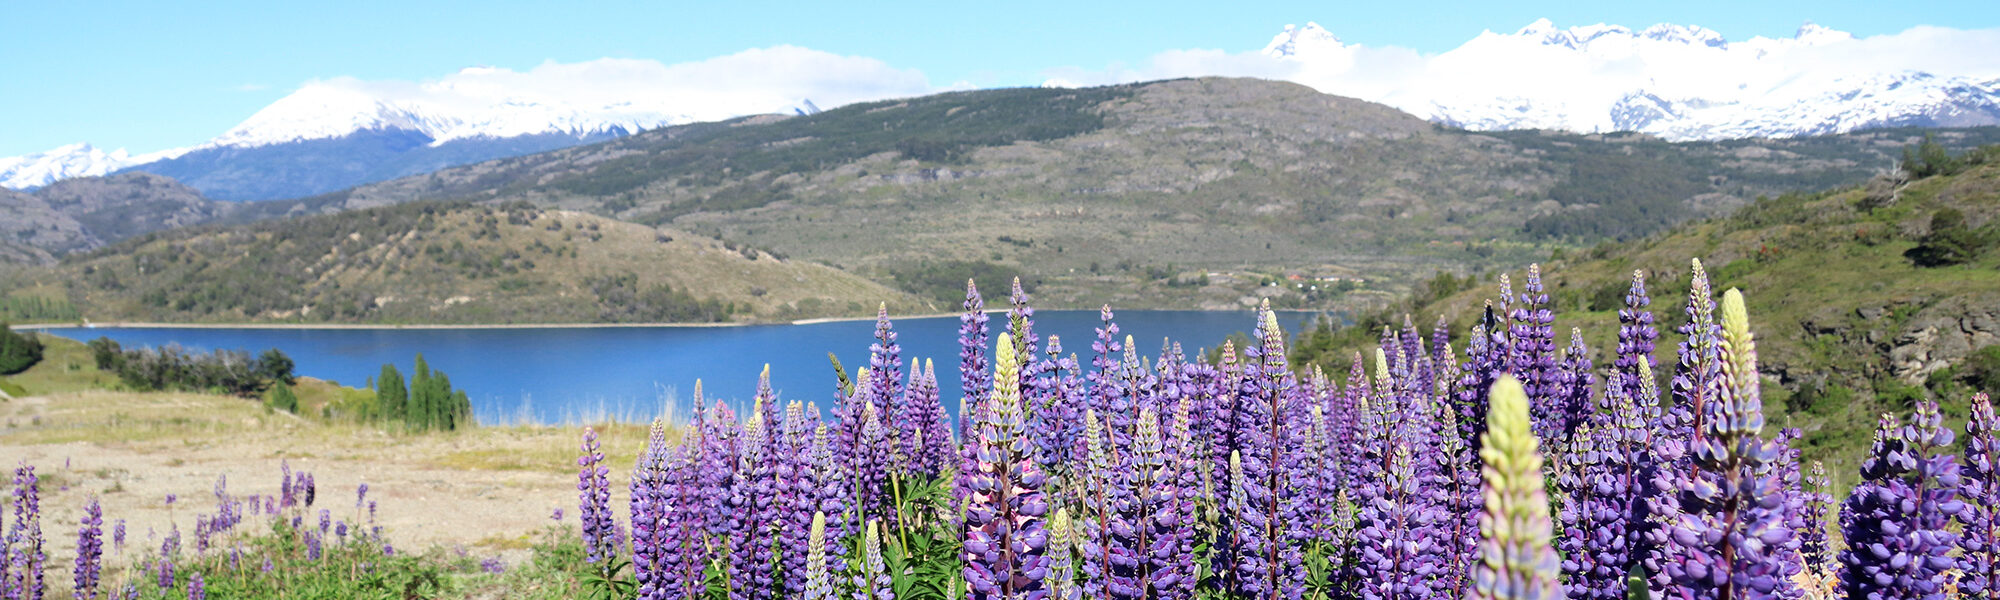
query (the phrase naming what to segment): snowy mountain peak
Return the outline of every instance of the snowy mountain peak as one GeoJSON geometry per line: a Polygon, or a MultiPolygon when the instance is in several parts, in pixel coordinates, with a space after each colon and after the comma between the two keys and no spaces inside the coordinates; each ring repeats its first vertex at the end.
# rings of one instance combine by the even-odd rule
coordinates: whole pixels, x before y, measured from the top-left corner
{"type": "Polygon", "coordinates": [[[1855,40],[1855,36],[1851,33],[1837,30],[1807,21],[1795,33],[1794,39],[1804,44],[1815,45],[1855,40]]]}
{"type": "Polygon", "coordinates": [[[1330,48],[1339,48],[1344,45],[1338,37],[1315,22],[1308,22],[1302,27],[1289,24],[1269,42],[1263,51],[1264,55],[1280,58],[1298,57],[1304,55],[1318,53],[1330,48]]]}
{"type": "MultiPolygon", "coordinates": [[[[1926,29],[1865,38],[1808,22],[1790,39],[1756,37],[1734,43],[1719,32],[1694,25],[1658,24],[1640,30],[1604,23],[1566,28],[1540,18],[1511,34],[1487,32],[1450,51],[1400,62],[1392,73],[1368,64],[1374,50],[1353,45],[1337,55],[1311,56],[1295,51],[1277,55],[1295,63],[1292,79],[1327,92],[1382,102],[1436,122],[1476,130],[1540,128],[1581,132],[1638,131],[1677,140],[1816,135],[1890,126],[1951,127],[2000,123],[2000,53],[1970,51],[2000,45],[2000,36],[1978,32],[1940,33],[1926,29]]],[[[1288,27],[1278,40],[1296,39],[1295,29],[1288,27]]]]}
{"type": "Polygon", "coordinates": [[[1639,33],[1639,36],[1649,40],[1721,48],[1729,43],[1719,32],[1694,25],[1678,25],[1662,23],[1653,26],[1639,33]]]}
{"type": "Polygon", "coordinates": [[[106,152],[84,143],[62,146],[48,151],[20,156],[0,158],[0,187],[23,189],[39,187],[64,178],[103,175],[131,163],[131,158],[124,149],[106,152]]]}

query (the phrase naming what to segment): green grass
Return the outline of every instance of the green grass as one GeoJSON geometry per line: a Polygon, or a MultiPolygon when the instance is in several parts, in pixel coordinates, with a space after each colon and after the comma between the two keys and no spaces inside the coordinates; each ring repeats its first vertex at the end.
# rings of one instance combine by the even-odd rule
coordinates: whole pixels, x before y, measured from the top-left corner
{"type": "Polygon", "coordinates": [[[0,384],[11,395],[17,396],[54,394],[96,389],[107,389],[116,384],[116,376],[99,371],[89,350],[83,343],[56,336],[34,333],[44,345],[44,355],[42,360],[24,372],[0,378],[0,384]]]}
{"type": "MultiPolygon", "coordinates": [[[[1671,331],[1684,321],[1689,259],[1702,258],[1717,293],[1734,286],[1745,294],[1765,382],[1764,407],[1770,426],[1801,428],[1804,458],[1825,461],[1842,490],[1853,482],[1859,457],[1869,445],[1878,413],[1907,413],[1914,397],[1939,400],[1950,426],[1962,427],[1970,394],[1964,370],[1931,377],[1898,378],[1886,350],[1921,319],[1948,318],[1973,309],[2000,305],[2000,249],[1990,249],[1969,264],[1933,268],[1918,267],[1903,255],[1922,238],[1931,214],[1950,207],[1980,222],[2000,217],[2000,163],[1908,183],[1893,205],[1869,208],[1866,188],[1781,196],[1761,201],[1731,216],[1694,223],[1630,242],[1604,245],[1571,258],[1544,264],[1545,282],[1555,310],[1558,345],[1566,345],[1570,328],[1580,328],[1598,366],[1610,362],[1618,326],[1616,311],[1604,301],[1621,295],[1635,269],[1647,273],[1651,307],[1662,335],[1655,356],[1670,373],[1679,336],[1671,331]]],[[[1447,318],[1458,343],[1480,313],[1481,301],[1496,296],[1498,283],[1488,277],[1473,289],[1362,320],[1362,326],[1301,336],[1295,357],[1335,372],[1346,369],[1350,352],[1373,345],[1383,324],[1399,325],[1406,310],[1424,330],[1439,314],[1447,318]]],[[[1524,273],[1513,272],[1515,290],[1520,290],[1524,273]]]]}

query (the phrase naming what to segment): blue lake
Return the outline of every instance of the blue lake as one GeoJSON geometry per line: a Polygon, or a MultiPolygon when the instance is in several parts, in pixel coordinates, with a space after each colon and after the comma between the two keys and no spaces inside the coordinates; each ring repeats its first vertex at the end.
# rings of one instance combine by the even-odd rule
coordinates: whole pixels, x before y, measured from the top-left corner
{"type": "MultiPolygon", "coordinates": [[[[449,375],[455,387],[466,390],[482,422],[572,423],[610,418],[645,422],[670,409],[684,418],[696,379],[701,379],[706,397],[745,403],[754,394],[758,373],[768,363],[779,397],[830,404],[837,383],[826,354],[833,351],[849,371],[866,364],[875,324],[873,320],[731,327],[542,328],[506,329],[282,329],[54,328],[45,332],[81,341],[106,336],[127,347],[179,344],[192,349],[282,350],[294,359],[299,374],[362,388],[388,362],[409,376],[415,354],[422,353],[430,366],[449,375]]],[[[1252,311],[1129,311],[1116,314],[1121,335],[1132,335],[1144,355],[1157,356],[1165,337],[1178,341],[1189,354],[1219,344],[1232,333],[1252,331],[1256,322],[1252,311]]],[[[933,359],[947,408],[955,410],[959,396],[957,316],[894,320],[904,359],[933,359]]],[[[1064,351],[1087,361],[1099,318],[1097,311],[1037,311],[1034,330],[1045,342],[1050,335],[1061,336],[1064,351]]],[[[1280,313],[1281,323],[1290,330],[1314,317],[1309,313],[1280,313]]],[[[992,312],[990,327],[994,337],[1005,327],[1005,314],[992,312]]]]}

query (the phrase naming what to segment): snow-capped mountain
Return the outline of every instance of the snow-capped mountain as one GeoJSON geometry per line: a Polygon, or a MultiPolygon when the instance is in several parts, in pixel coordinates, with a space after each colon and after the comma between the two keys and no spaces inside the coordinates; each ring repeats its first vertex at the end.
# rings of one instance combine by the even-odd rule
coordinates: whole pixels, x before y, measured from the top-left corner
{"type": "Polygon", "coordinates": [[[123,149],[106,152],[84,142],[60,147],[44,152],[13,157],[0,158],[0,186],[12,189],[28,189],[37,188],[62,179],[104,175],[129,166],[177,156],[187,150],[178,149],[133,156],[123,149]]]}
{"type": "Polygon", "coordinates": [[[472,68],[461,71],[458,77],[422,84],[412,92],[385,86],[358,85],[353,81],[313,82],[252,115],[242,123],[197,148],[245,148],[340,137],[369,130],[399,130],[423,134],[435,146],[460,140],[509,138],[527,135],[560,134],[582,137],[607,133],[627,134],[671,124],[691,122],[696,117],[667,105],[639,105],[630,98],[562,97],[512,89],[480,81],[480,76],[501,72],[490,68],[472,68]]]}
{"type": "Polygon", "coordinates": [[[1344,43],[1320,25],[1287,26],[1261,53],[1293,67],[1289,78],[1327,92],[1383,102],[1440,123],[1476,130],[1540,128],[1585,132],[1633,130],[1677,140],[1815,135],[1889,126],[1962,126],[2000,124],[2000,58],[1982,50],[2000,47],[1991,32],[1923,28],[1866,39],[1808,22],[1789,38],[1730,41],[1720,32],[1692,25],[1661,24],[1640,30],[1605,23],[1561,29],[1542,18],[1510,34],[1487,31],[1451,51],[1429,56],[1344,43]]]}
{"type": "Polygon", "coordinates": [[[544,151],[623,136],[663,126],[757,114],[806,112],[807,98],[826,106],[931,92],[921,73],[891,68],[881,61],[778,45],[695,62],[666,65],[650,60],[602,59],[577,63],[546,63],[526,71],[474,66],[436,79],[421,81],[366,81],[343,77],[309,82],[216,137],[190,147],[135,157],[73,145],[34,155],[0,159],[0,186],[19,189],[40,186],[62,178],[140,170],[173,177],[220,199],[257,200],[320,194],[354,185],[456,165],[544,151]]]}

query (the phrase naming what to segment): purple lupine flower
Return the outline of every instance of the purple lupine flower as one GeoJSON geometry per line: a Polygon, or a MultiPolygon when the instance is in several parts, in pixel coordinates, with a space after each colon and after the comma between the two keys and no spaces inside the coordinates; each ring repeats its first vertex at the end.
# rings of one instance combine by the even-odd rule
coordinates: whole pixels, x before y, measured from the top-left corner
{"type": "Polygon", "coordinates": [[[970,600],[1006,599],[1035,600],[1044,593],[1042,580],[1046,575],[1044,516],[1050,508],[1041,491],[1044,480],[1027,448],[1021,404],[1021,366],[1012,334],[1001,335],[996,350],[994,386],[980,424],[978,461],[972,471],[960,474],[971,491],[964,524],[964,571],[970,600]]]}
{"type": "Polygon", "coordinates": [[[793,401],[787,406],[780,436],[784,441],[783,446],[792,450],[774,457],[774,482],[777,487],[775,508],[780,525],[777,544],[779,557],[782,562],[779,580],[785,583],[788,596],[795,597],[804,594],[806,583],[804,575],[807,571],[812,519],[819,511],[820,483],[813,456],[813,434],[819,427],[816,408],[809,413],[802,402],[793,401]]]}
{"type": "Polygon", "coordinates": [[[1902,426],[1893,416],[1882,415],[1874,449],[1861,467],[1862,480],[1844,504],[1842,518],[1848,548],[1840,553],[1841,580],[1849,598],[1940,598],[1950,572],[1959,567],[1959,560],[1952,555],[1958,544],[1958,533],[1951,529],[1952,518],[1962,513],[1966,504],[1956,497],[1961,480],[1956,458],[1946,452],[1953,440],[1952,430],[1944,427],[1936,402],[1919,400],[1911,423],[1902,426]]]}
{"type": "Polygon", "coordinates": [[[99,501],[94,496],[86,503],[78,534],[77,547],[73,577],[73,595],[78,600],[89,600],[96,597],[101,574],[102,552],[102,533],[101,528],[103,521],[99,501]]]}
{"type": "Polygon", "coordinates": [[[4,548],[5,553],[0,560],[0,589],[12,595],[8,600],[40,600],[46,585],[43,578],[46,555],[43,548],[40,513],[39,480],[34,467],[22,461],[14,472],[12,500],[13,524],[0,548],[4,548]]]}
{"type": "Polygon", "coordinates": [[[736,466],[740,456],[739,437],[741,433],[736,414],[730,407],[718,400],[698,421],[696,428],[700,433],[698,442],[701,446],[696,472],[700,486],[698,496],[700,504],[696,514],[701,515],[705,533],[709,537],[710,560],[724,560],[729,537],[733,532],[730,522],[730,491],[735,485],[736,466]]]}
{"type": "Polygon", "coordinates": [[[673,492],[668,463],[671,451],[665,441],[665,424],[656,420],[651,426],[646,446],[634,469],[630,484],[630,504],[632,561],[637,597],[648,600],[664,598],[670,588],[668,579],[674,571],[669,569],[669,554],[679,550],[677,541],[667,538],[666,519],[673,518],[670,514],[673,492]]]}
{"type": "MultiPolygon", "coordinates": [[[[649,537],[666,545],[659,549],[658,576],[651,579],[655,584],[650,593],[639,596],[650,600],[695,598],[707,594],[703,571],[707,561],[707,518],[702,469],[706,463],[701,456],[705,449],[700,437],[683,435],[680,444],[667,453],[664,465],[665,497],[653,499],[666,505],[651,511],[660,514],[659,533],[649,537]]],[[[692,431],[699,434],[702,425],[698,422],[692,431]]]]}
{"type": "Polygon", "coordinates": [[[177,556],[180,549],[181,533],[177,526],[172,526],[162,542],[161,555],[164,557],[173,557],[177,556]]]}
{"type": "Polygon", "coordinates": [[[358,509],[364,506],[369,489],[368,483],[363,482],[358,485],[357,490],[357,501],[355,507],[358,509]]]}
{"type": "Polygon", "coordinates": [[[305,507],[309,508],[314,504],[316,492],[316,486],[313,474],[309,472],[301,474],[302,482],[302,500],[305,507]]]}
{"type": "MultiPolygon", "coordinates": [[[[1437,427],[1421,434],[1433,442],[1431,462],[1435,519],[1432,529],[1439,567],[1439,582],[1434,586],[1438,593],[1454,599],[1465,595],[1472,587],[1471,575],[1478,556],[1479,509],[1483,501],[1477,449],[1465,446],[1456,434],[1456,409],[1448,402],[1452,396],[1450,385],[1458,380],[1457,365],[1448,362],[1441,364],[1434,375],[1439,378],[1430,412],[1437,427]]],[[[1340,508],[1331,496],[1321,504],[1330,528],[1329,536],[1343,525],[1338,519],[1340,508]]]]}
{"type": "MultiPolygon", "coordinates": [[[[1966,507],[1958,516],[1963,525],[1960,541],[1962,551],[1960,567],[1964,574],[1959,581],[1959,590],[1969,598],[1989,599],[2000,594],[2000,514],[1995,513],[2000,510],[2000,420],[1987,394],[1979,393],[1974,396],[1966,429],[1962,495],[1967,500],[1966,507]]],[[[1817,542],[1820,553],[1825,553],[1824,513],[1820,515],[1821,532],[1817,542]]],[[[1824,485],[1824,476],[1815,462],[1815,473],[1824,485]]],[[[1808,540],[1808,552],[1812,551],[1812,541],[1808,540]]]]}
{"type": "Polygon", "coordinates": [[[862,438],[868,422],[868,406],[872,406],[870,385],[861,385],[861,379],[870,371],[865,367],[858,370],[852,390],[838,398],[831,411],[832,419],[828,450],[843,474],[847,500],[842,509],[857,509],[852,512],[828,511],[829,518],[840,518],[837,529],[844,531],[859,531],[859,517],[867,502],[879,497],[879,480],[867,473],[866,468],[873,451],[863,444],[862,438]],[[870,486],[878,494],[868,495],[870,486]]]}
{"type": "Polygon", "coordinates": [[[114,552],[122,554],[122,549],[125,543],[126,533],[126,522],[123,518],[116,522],[113,531],[113,544],[114,552]]]}
{"type": "Polygon", "coordinates": [[[206,600],[207,596],[203,578],[200,572],[190,574],[187,589],[187,596],[188,600],[206,600]]]}
{"type": "Polygon", "coordinates": [[[1376,355],[1376,387],[1369,426],[1381,436],[1372,448],[1367,460],[1383,465],[1379,473],[1362,479],[1358,486],[1356,536],[1358,562],[1355,569],[1362,597],[1372,600],[1399,598],[1431,598],[1441,595],[1428,575],[1439,569],[1441,559],[1435,527],[1440,513],[1434,505],[1435,473],[1433,469],[1419,469],[1415,456],[1426,441],[1421,434],[1433,426],[1408,417],[1421,417],[1420,402],[1413,402],[1398,391],[1399,385],[1386,354],[1378,348],[1376,355]]]}
{"type": "Polygon", "coordinates": [[[1566,441],[1564,423],[1568,411],[1564,399],[1553,329],[1553,314],[1549,307],[1549,297],[1544,291],[1539,264],[1530,264],[1522,292],[1508,315],[1510,322],[1508,371],[1519,378],[1530,398],[1537,431],[1546,448],[1561,448],[1566,441]]]}
{"type": "Polygon", "coordinates": [[[1775,452],[1766,472],[1761,474],[1773,478],[1779,505],[1776,509],[1781,517],[1781,522],[1791,533],[1788,539],[1766,549],[1774,558],[1773,562],[1777,569],[1774,576],[1781,581],[1780,588],[1789,591],[1802,589],[1791,583],[1805,568],[1802,547],[1802,534],[1807,528],[1807,504],[1811,500],[1803,484],[1803,474],[1798,444],[1803,432],[1796,428],[1783,428],[1772,442],[1775,452]]]}
{"type": "Polygon", "coordinates": [[[766,454],[771,436],[761,415],[753,412],[741,438],[739,459],[730,498],[730,533],[726,538],[730,548],[727,566],[729,597],[733,600],[747,600],[771,592],[773,577],[774,524],[777,518],[774,500],[778,492],[771,457],[766,454]]]}
{"type": "Polygon", "coordinates": [[[1162,600],[1187,600],[1192,597],[1198,583],[1195,549],[1197,541],[1198,501],[1202,492],[1201,482],[1205,473],[1199,443],[1194,437],[1196,396],[1190,393],[1179,396],[1174,407],[1174,416],[1166,441],[1165,456],[1157,480],[1155,498],[1161,503],[1154,509],[1154,526],[1156,540],[1146,554],[1154,561],[1156,573],[1155,591],[1162,600]]]}
{"type": "MultiPolygon", "coordinates": [[[[846,480],[853,475],[834,459],[830,429],[822,423],[814,432],[808,456],[813,477],[800,483],[818,498],[815,512],[831,515],[846,515],[853,512],[851,486],[846,480]]],[[[824,551],[826,570],[830,573],[844,572],[848,569],[843,541],[847,534],[843,524],[849,519],[836,518],[827,521],[824,551]]]]}
{"type": "MultiPolygon", "coordinates": [[[[1037,386],[1047,386],[1041,405],[1028,412],[1026,429],[1035,462],[1049,484],[1046,489],[1065,494],[1077,491],[1070,484],[1072,466],[1082,433],[1081,411],[1086,403],[1086,388],[1078,375],[1080,371],[1075,358],[1061,356],[1061,341],[1058,336],[1050,336],[1047,348],[1049,354],[1044,363],[1043,377],[1037,382],[1037,386]]],[[[967,443],[963,449],[973,464],[976,460],[977,444],[967,443]]]]}
{"type": "Polygon", "coordinates": [[[323,540],[318,532],[308,530],[304,534],[304,540],[306,547],[308,560],[317,561],[323,556],[323,540]]]}
{"type": "Polygon", "coordinates": [[[161,590],[169,590],[173,588],[176,580],[175,566],[171,559],[165,558],[161,558],[156,561],[156,579],[158,586],[161,590]]]}
{"type": "Polygon", "coordinates": [[[1715,319],[1715,305],[1709,280],[1700,261],[1694,260],[1691,267],[1689,296],[1686,311],[1689,321],[1676,329],[1688,338],[1678,346],[1679,365],[1672,383],[1673,402],[1665,407],[1661,436],[1688,442],[1704,430],[1704,421],[1712,410],[1709,405],[1717,401],[1714,383],[1720,379],[1717,351],[1720,344],[1720,327],[1715,319]]]}
{"type": "MultiPolygon", "coordinates": [[[[1828,538],[1827,529],[1830,515],[1834,514],[1834,504],[1831,493],[1832,484],[1823,464],[1813,460],[1810,471],[1805,475],[1806,499],[1803,515],[1803,527],[1800,531],[1801,551],[1804,567],[1809,571],[1823,576],[1831,573],[1834,558],[1828,538]]],[[[1968,525],[1967,532],[1973,531],[1975,527],[1968,525]]],[[[1973,578],[1962,579],[1962,584],[1973,578]]],[[[1973,452],[1968,450],[1968,460],[1973,452]]],[[[1972,556],[1972,552],[1968,551],[1966,556],[1972,556]]],[[[1968,516],[1969,512],[1960,516],[1968,516]]]]}
{"type": "Polygon", "coordinates": [[[895,431],[888,439],[896,442],[917,435],[916,423],[903,422],[902,417],[910,412],[901,404],[905,401],[903,361],[900,354],[901,348],[886,311],[886,304],[878,305],[878,318],[875,331],[875,341],[870,347],[869,369],[873,376],[870,380],[872,389],[870,396],[879,416],[895,431]]]}
{"type": "Polygon", "coordinates": [[[1792,585],[1783,561],[1798,559],[1783,552],[1795,533],[1786,522],[1785,493],[1771,465],[1780,449],[1760,437],[1764,419],[1757,379],[1755,348],[1740,293],[1733,289],[1724,295],[1721,324],[1710,348],[1700,346],[1711,342],[1698,339],[1690,350],[1715,362],[1714,369],[1700,369],[1688,383],[1705,397],[1701,433],[1694,438],[1687,469],[1665,471],[1677,493],[1678,517],[1672,524],[1670,552],[1663,570],[1672,582],[1667,595],[1751,599],[1789,597],[1792,585]]]}
{"type": "MultiPolygon", "coordinates": [[[[1452,399],[1458,410],[1459,434],[1467,447],[1477,447],[1481,436],[1486,432],[1490,390],[1499,375],[1507,370],[1507,334],[1502,323],[1503,316],[1489,300],[1485,305],[1482,317],[1471,330],[1457,393],[1452,399]]],[[[1506,277],[1502,274],[1502,300],[1507,300],[1511,295],[1511,290],[1505,287],[1506,277]]],[[[1360,358],[1357,354],[1355,375],[1360,375],[1360,358]]]]}
{"type": "Polygon", "coordinates": [[[1115,463],[1109,448],[1108,435],[1096,411],[1086,409],[1085,414],[1085,458],[1087,465],[1077,477],[1088,489],[1078,546],[1082,561],[1082,594],[1092,598],[1135,598],[1142,595],[1137,583],[1138,553],[1132,538],[1143,528],[1132,521],[1128,512],[1134,502],[1127,480],[1130,465],[1115,463]]]}
{"type": "Polygon", "coordinates": [[[1557,417],[1559,424],[1559,437],[1565,440],[1586,423],[1596,419],[1601,424],[1603,415],[1595,411],[1598,403],[1593,393],[1595,388],[1594,368],[1580,328],[1572,328],[1571,344],[1563,352],[1558,371],[1555,376],[1551,405],[1561,412],[1557,417]]]}
{"type": "Polygon", "coordinates": [[[1125,396],[1117,380],[1119,365],[1115,355],[1126,348],[1118,341],[1119,326],[1112,320],[1113,315],[1107,304],[1100,311],[1101,325],[1095,329],[1096,337],[1091,345],[1092,355],[1090,372],[1086,376],[1090,392],[1083,410],[1096,412],[1106,429],[1113,455],[1128,444],[1133,415],[1130,411],[1131,399],[1125,396]]]}
{"type": "Polygon", "coordinates": [[[323,536],[327,533],[331,526],[331,515],[329,510],[325,509],[321,509],[319,513],[318,526],[319,531],[323,536]]]}
{"type": "Polygon", "coordinates": [[[1622,504],[1632,493],[1628,486],[1630,481],[1619,476],[1628,470],[1624,454],[1616,449],[1619,432],[1615,427],[1585,425],[1572,436],[1570,450],[1561,455],[1569,465],[1560,471],[1558,486],[1566,497],[1559,511],[1563,533],[1556,541],[1562,557],[1561,567],[1569,582],[1568,597],[1574,600],[1617,600],[1625,597],[1627,587],[1623,579],[1629,570],[1622,542],[1625,535],[1626,517],[1622,504]]]}
{"type": "Polygon", "coordinates": [[[932,362],[926,359],[921,369],[912,363],[910,384],[904,388],[905,399],[901,404],[905,412],[896,418],[902,422],[905,435],[901,440],[903,453],[907,456],[912,472],[927,477],[934,477],[943,472],[956,453],[948,418],[944,412],[932,362]]]}
{"type": "Polygon", "coordinates": [[[495,556],[486,558],[481,561],[481,568],[485,573],[492,574],[504,574],[507,569],[506,565],[500,557],[495,556]]]}
{"type": "Polygon", "coordinates": [[[550,517],[552,521],[560,523],[563,519],[564,515],[564,509],[561,507],[557,507],[553,509],[550,517]]]}
{"type": "Polygon", "coordinates": [[[581,530],[588,562],[595,564],[608,563],[615,553],[615,548],[612,544],[612,515],[609,505],[610,495],[609,490],[608,471],[595,428],[586,427],[580,448],[582,453],[577,460],[579,469],[577,489],[579,493],[581,530]]]}
{"type": "Polygon", "coordinates": [[[1632,275],[1632,284],[1625,297],[1625,304],[1619,311],[1620,326],[1618,335],[1617,356],[1614,365],[1616,376],[1614,383],[1623,387],[1628,396],[1636,398],[1641,394],[1637,380],[1641,361],[1649,368],[1657,368],[1653,353],[1658,334],[1654,324],[1654,316],[1648,308],[1651,301],[1646,291],[1643,271],[1635,270],[1632,275]]]}
{"type": "Polygon", "coordinates": [[[984,396],[990,388],[987,353],[989,342],[988,326],[989,318],[984,312],[984,303],[973,280],[968,279],[964,311],[959,318],[960,322],[959,334],[961,395],[957,420],[956,434],[961,443],[971,438],[970,426],[971,420],[970,407],[982,404],[984,396]]]}

